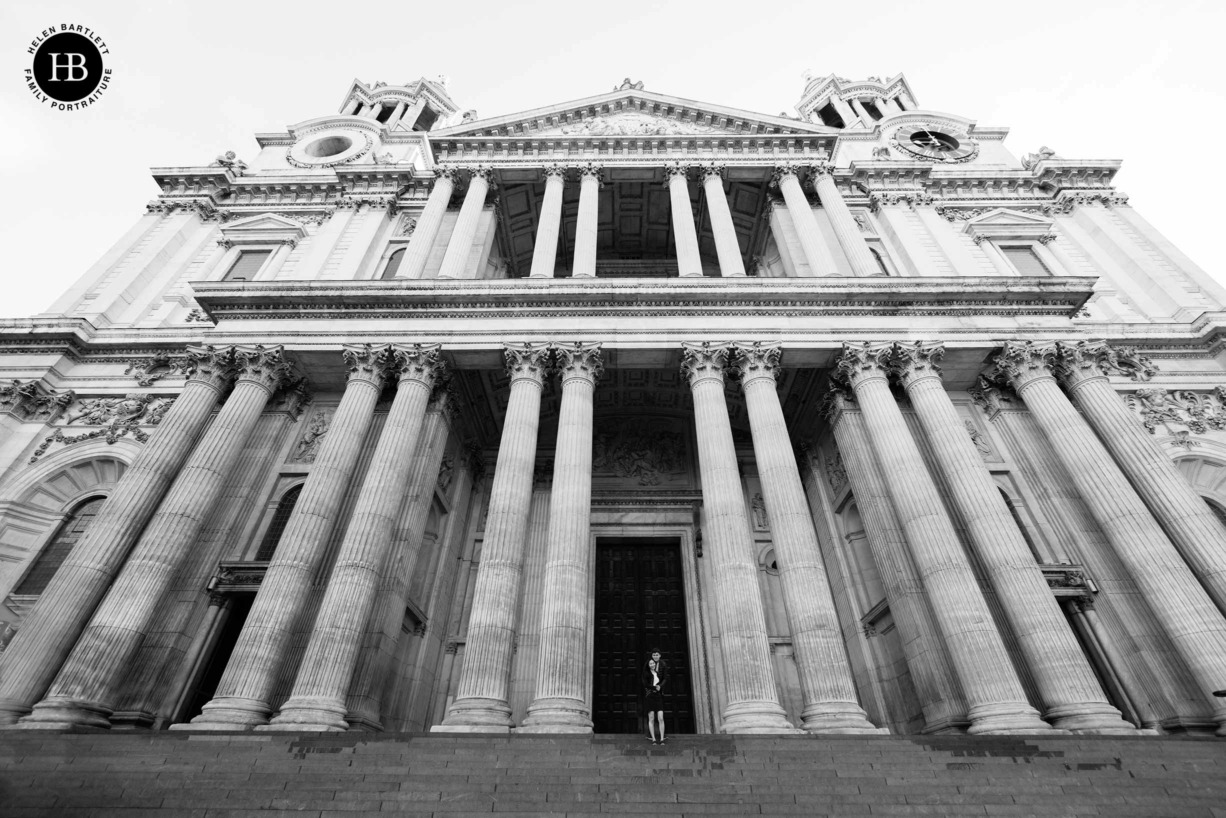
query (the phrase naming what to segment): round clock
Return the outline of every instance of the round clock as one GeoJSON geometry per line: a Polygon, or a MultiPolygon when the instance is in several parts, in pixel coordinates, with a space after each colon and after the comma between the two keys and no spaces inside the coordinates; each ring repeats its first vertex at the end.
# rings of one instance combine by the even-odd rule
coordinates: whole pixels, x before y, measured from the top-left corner
{"type": "Polygon", "coordinates": [[[974,158],[978,152],[978,147],[972,139],[964,133],[950,132],[950,128],[922,123],[916,123],[903,126],[896,131],[891,140],[892,146],[917,158],[948,163],[966,162],[974,158]]]}

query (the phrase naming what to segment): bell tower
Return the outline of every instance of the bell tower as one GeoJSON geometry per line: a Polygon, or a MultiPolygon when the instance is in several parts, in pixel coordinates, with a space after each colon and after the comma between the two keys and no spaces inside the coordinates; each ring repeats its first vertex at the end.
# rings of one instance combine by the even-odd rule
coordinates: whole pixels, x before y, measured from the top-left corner
{"type": "Polygon", "coordinates": [[[806,87],[796,107],[803,120],[842,129],[872,129],[877,121],[893,115],[919,108],[904,75],[899,74],[887,80],[874,76],[861,80],[852,80],[834,75],[818,76],[805,71],[806,87]]]}
{"type": "Polygon", "coordinates": [[[422,78],[402,85],[389,85],[380,81],[368,86],[355,78],[338,112],[343,115],[353,115],[371,119],[386,126],[389,131],[397,130],[427,132],[435,128],[457,124],[466,117],[471,118],[476,112],[462,112],[447,91],[447,77],[440,75],[433,79],[422,78]]]}

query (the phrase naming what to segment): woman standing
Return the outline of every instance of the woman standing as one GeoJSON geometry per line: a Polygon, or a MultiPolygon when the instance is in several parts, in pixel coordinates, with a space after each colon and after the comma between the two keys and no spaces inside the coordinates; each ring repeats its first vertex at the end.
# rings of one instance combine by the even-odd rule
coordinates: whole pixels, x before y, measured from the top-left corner
{"type": "Polygon", "coordinates": [[[651,655],[642,672],[642,682],[645,692],[645,703],[647,714],[649,737],[653,744],[662,744],[666,741],[665,734],[663,688],[668,678],[667,668],[658,649],[653,649],[651,655]],[[655,724],[658,718],[659,736],[657,741],[655,724]]]}

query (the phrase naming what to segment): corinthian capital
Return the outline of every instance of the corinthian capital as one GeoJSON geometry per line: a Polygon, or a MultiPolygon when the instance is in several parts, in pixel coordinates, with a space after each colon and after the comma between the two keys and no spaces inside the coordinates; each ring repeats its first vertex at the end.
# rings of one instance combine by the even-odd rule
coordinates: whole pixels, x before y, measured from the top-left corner
{"type": "Polygon", "coordinates": [[[385,371],[390,355],[390,347],[384,346],[375,347],[370,344],[344,345],[342,353],[348,372],[348,380],[360,380],[368,382],[380,389],[385,381],[385,371]]]}
{"type": "Polygon", "coordinates": [[[799,179],[800,167],[793,164],[783,164],[775,167],[772,173],[770,185],[773,187],[779,187],[782,183],[785,177],[790,176],[798,180],[799,179]]]}
{"type": "Polygon", "coordinates": [[[810,166],[810,179],[815,183],[821,177],[828,177],[833,175],[834,167],[829,161],[819,161],[810,166]]]}
{"type": "Polygon", "coordinates": [[[591,163],[578,166],[576,169],[580,176],[581,182],[589,178],[594,179],[599,186],[603,186],[603,169],[601,166],[591,163]]]}
{"type": "Polygon", "coordinates": [[[941,371],[939,361],[944,355],[944,344],[937,342],[895,343],[892,364],[893,371],[905,387],[925,377],[935,377],[939,379],[941,371]]]}
{"type": "Polygon", "coordinates": [[[726,166],[712,163],[705,165],[700,168],[700,175],[704,183],[713,179],[718,179],[721,183],[726,177],[726,166]]]}
{"type": "Polygon", "coordinates": [[[669,181],[677,177],[684,179],[688,179],[690,167],[679,162],[674,162],[665,165],[664,172],[666,180],[669,181]]]}
{"type": "Polygon", "coordinates": [[[783,347],[777,343],[752,342],[733,344],[736,355],[734,366],[743,384],[758,378],[769,378],[772,382],[777,378],[783,347]]]}
{"type": "Polygon", "coordinates": [[[723,382],[725,369],[729,360],[731,349],[730,344],[715,344],[710,342],[692,343],[683,343],[681,373],[692,386],[703,380],[714,379],[723,382]]]}
{"type": "Polygon", "coordinates": [[[893,345],[888,343],[844,342],[842,354],[836,360],[834,369],[837,378],[855,387],[861,382],[875,378],[886,378],[893,352],[893,345]]]}
{"type": "Polygon", "coordinates": [[[568,170],[565,166],[558,164],[545,165],[545,167],[541,170],[547,182],[552,178],[557,178],[564,182],[566,181],[568,170]]]}
{"type": "Polygon", "coordinates": [[[1003,379],[1011,383],[1015,389],[1019,390],[1030,383],[1043,378],[1052,377],[1058,351],[1055,344],[1049,342],[1009,341],[992,361],[991,365],[985,376],[989,381],[1003,379]]]}
{"type": "Polygon", "coordinates": [[[234,351],[234,360],[236,372],[236,380],[256,383],[273,392],[294,379],[294,368],[291,362],[284,357],[284,347],[278,345],[267,347],[260,345],[252,346],[235,346],[234,351]]]}
{"type": "Polygon", "coordinates": [[[445,179],[453,183],[457,181],[460,169],[454,166],[439,166],[435,171],[437,181],[445,179]]]}
{"type": "Polygon", "coordinates": [[[820,413],[832,428],[837,425],[846,411],[858,408],[853,395],[842,387],[832,384],[825,395],[819,408],[820,413]]]}
{"type": "Polygon", "coordinates": [[[441,347],[437,344],[393,344],[390,348],[389,374],[396,375],[399,382],[416,381],[421,383],[432,390],[437,382],[445,373],[446,365],[441,356],[441,347]]]}
{"type": "Polygon", "coordinates": [[[210,345],[186,347],[183,369],[189,380],[207,384],[218,390],[223,389],[234,377],[234,347],[216,348],[210,345]]]}
{"type": "Polygon", "coordinates": [[[507,372],[512,381],[520,379],[529,379],[541,384],[550,366],[551,350],[549,344],[537,344],[529,343],[515,344],[509,343],[504,345],[504,356],[507,372]]]}
{"type": "Polygon", "coordinates": [[[1068,385],[1076,385],[1094,377],[1116,374],[1125,375],[1135,381],[1148,381],[1157,371],[1157,367],[1133,347],[1113,347],[1104,341],[1079,341],[1075,342],[1059,342],[1057,346],[1059,355],[1057,372],[1068,385]]]}
{"type": "Polygon", "coordinates": [[[585,344],[577,342],[570,344],[559,344],[554,347],[557,365],[563,382],[572,379],[580,379],[595,383],[601,378],[604,370],[600,344],[585,344]]]}

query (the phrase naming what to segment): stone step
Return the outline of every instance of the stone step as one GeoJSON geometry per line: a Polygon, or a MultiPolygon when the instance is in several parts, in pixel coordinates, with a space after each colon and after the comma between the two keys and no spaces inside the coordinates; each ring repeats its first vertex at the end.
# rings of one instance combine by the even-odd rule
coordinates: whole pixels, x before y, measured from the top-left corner
{"type": "Polygon", "coordinates": [[[1209,738],[788,736],[784,737],[676,736],[659,748],[638,737],[457,736],[352,733],[328,734],[41,733],[6,730],[0,738],[0,815],[99,818],[190,816],[194,818],[262,818],[283,813],[314,818],[372,815],[448,816],[510,812],[525,815],[822,815],[841,816],[921,815],[1164,816],[1226,816],[1226,742],[1209,738]]]}

